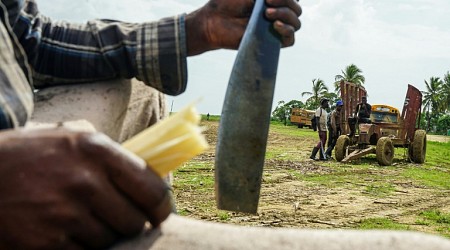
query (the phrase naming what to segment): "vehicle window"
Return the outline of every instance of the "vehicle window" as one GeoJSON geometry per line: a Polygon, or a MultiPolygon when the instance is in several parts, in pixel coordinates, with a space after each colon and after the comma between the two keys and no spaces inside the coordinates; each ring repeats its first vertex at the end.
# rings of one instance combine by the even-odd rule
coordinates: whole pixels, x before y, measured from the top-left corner
{"type": "Polygon", "coordinates": [[[371,120],[375,122],[382,122],[393,123],[397,123],[398,121],[398,119],[397,114],[393,113],[388,113],[376,111],[372,111],[371,116],[371,120]]]}

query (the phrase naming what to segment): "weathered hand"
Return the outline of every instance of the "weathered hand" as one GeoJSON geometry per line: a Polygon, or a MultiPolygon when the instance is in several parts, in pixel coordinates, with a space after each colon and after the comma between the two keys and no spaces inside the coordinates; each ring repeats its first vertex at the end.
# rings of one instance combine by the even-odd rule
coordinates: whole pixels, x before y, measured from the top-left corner
{"type": "MultiPolygon", "coordinates": [[[[202,53],[206,51],[222,48],[233,49],[237,49],[241,40],[246,27],[254,5],[254,0],[210,0],[206,5],[194,12],[189,14],[186,18],[186,30],[188,55],[194,55],[202,53]]],[[[300,5],[294,0],[265,0],[268,6],[266,14],[267,19],[274,22],[273,27],[280,35],[283,47],[292,46],[295,40],[294,35],[295,31],[299,30],[301,26],[300,20],[298,18],[302,12],[300,5]]]]}
{"type": "Polygon", "coordinates": [[[166,185],[158,176],[146,167],[144,162],[121,148],[104,135],[73,132],[62,129],[28,131],[19,130],[0,133],[0,222],[2,229],[0,236],[0,249],[60,249],[101,248],[111,245],[118,240],[141,232],[146,221],[150,221],[153,226],[157,226],[169,215],[171,208],[166,185]]]}
{"type": "Polygon", "coordinates": [[[301,8],[297,1],[291,0],[266,0],[267,5],[268,3],[269,8],[267,9],[266,16],[269,20],[274,21],[274,29],[280,34],[282,41],[282,46],[285,47],[292,46],[295,41],[294,32],[300,29],[301,25],[299,18],[302,12],[301,8]]]}

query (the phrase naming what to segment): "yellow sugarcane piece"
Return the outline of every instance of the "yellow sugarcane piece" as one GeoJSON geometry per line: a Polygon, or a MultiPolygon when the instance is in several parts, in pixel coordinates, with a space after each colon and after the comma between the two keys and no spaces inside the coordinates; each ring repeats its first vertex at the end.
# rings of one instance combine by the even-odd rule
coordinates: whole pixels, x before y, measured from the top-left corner
{"type": "Polygon", "coordinates": [[[166,176],[169,172],[175,169],[188,160],[203,152],[209,147],[199,125],[201,117],[197,112],[193,104],[188,107],[148,128],[123,143],[122,146],[134,153],[146,161],[149,166],[162,177],[166,176]]]}

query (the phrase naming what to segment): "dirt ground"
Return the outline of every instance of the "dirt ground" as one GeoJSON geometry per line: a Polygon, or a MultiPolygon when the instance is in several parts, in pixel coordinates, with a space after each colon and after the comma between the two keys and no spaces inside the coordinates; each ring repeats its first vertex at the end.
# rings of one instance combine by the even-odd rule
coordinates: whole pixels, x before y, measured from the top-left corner
{"type": "Polygon", "coordinates": [[[441,142],[449,142],[450,140],[450,136],[436,135],[427,135],[427,140],[441,142]]]}
{"type": "MultiPolygon", "coordinates": [[[[268,147],[275,147],[287,153],[297,152],[297,160],[283,160],[282,155],[266,161],[258,211],[256,215],[220,211],[215,208],[214,187],[206,191],[199,192],[195,186],[189,188],[180,188],[175,177],[174,192],[178,209],[183,215],[203,220],[244,225],[276,227],[315,228],[354,228],[363,220],[369,218],[387,218],[399,223],[408,225],[410,229],[419,231],[436,233],[434,229],[421,225],[417,222],[420,211],[435,209],[448,213],[450,212],[450,190],[446,189],[436,190],[407,181],[400,178],[390,181],[395,190],[385,197],[370,196],[365,193],[372,180],[371,178],[354,183],[344,180],[340,184],[332,187],[299,180],[293,176],[291,169],[300,174],[325,174],[334,171],[327,163],[308,160],[311,148],[314,143],[313,139],[299,143],[298,138],[283,135],[270,131],[268,147]]],[[[214,154],[217,135],[218,122],[203,122],[207,139],[212,147],[194,161],[203,162],[206,166],[199,175],[214,175],[214,154]]],[[[360,171],[367,171],[368,176],[375,175],[380,179],[385,175],[395,176],[394,168],[382,168],[377,165],[360,171]]],[[[397,167],[401,169],[403,164],[410,163],[398,163],[397,167]]]]}

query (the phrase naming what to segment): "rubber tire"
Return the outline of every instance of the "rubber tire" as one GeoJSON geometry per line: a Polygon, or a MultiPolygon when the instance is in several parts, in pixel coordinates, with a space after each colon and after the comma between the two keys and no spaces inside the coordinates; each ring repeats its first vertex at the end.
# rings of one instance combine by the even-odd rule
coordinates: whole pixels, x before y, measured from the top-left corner
{"type": "Polygon", "coordinates": [[[335,157],[336,161],[340,162],[341,161],[346,157],[346,150],[347,148],[350,144],[350,138],[346,135],[342,135],[338,137],[335,148],[335,157]]]}
{"type": "Polygon", "coordinates": [[[379,165],[384,166],[388,166],[392,165],[393,160],[395,152],[394,146],[391,139],[388,137],[383,137],[378,140],[376,147],[376,154],[379,165]]]}
{"type": "Polygon", "coordinates": [[[422,130],[416,130],[414,136],[414,140],[411,145],[409,149],[410,151],[410,157],[413,162],[421,164],[424,163],[426,154],[426,146],[427,142],[426,131],[422,130]]]}

